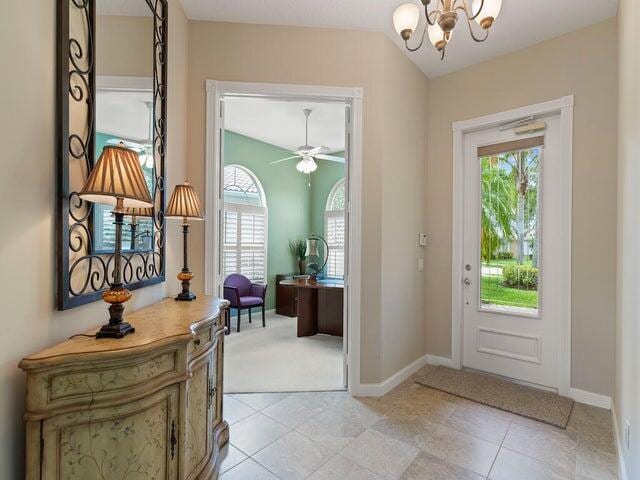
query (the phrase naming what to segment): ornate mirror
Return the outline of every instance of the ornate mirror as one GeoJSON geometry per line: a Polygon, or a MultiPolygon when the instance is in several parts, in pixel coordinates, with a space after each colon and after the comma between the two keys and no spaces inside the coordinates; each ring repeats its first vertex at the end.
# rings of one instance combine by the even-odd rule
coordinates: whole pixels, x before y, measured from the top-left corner
{"type": "Polygon", "coordinates": [[[129,290],[165,281],[164,217],[165,194],[166,94],[167,0],[59,0],[57,18],[58,103],[57,108],[59,135],[57,156],[58,160],[58,309],[63,310],[97,300],[113,278],[115,237],[111,207],[82,201],[77,194],[106,145],[124,145],[137,153],[154,205],[153,209],[136,210],[126,217],[122,243],[123,254],[123,278],[129,290]]]}

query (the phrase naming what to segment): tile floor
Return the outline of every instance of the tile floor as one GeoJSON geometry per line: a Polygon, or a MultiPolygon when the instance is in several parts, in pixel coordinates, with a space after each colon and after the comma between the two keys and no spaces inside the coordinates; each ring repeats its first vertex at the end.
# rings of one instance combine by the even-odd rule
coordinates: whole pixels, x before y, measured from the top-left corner
{"type": "Polygon", "coordinates": [[[483,480],[618,480],[617,463],[610,412],[576,403],[566,431],[417,385],[410,379],[382,398],[352,398],[345,392],[233,394],[225,396],[224,416],[230,424],[230,445],[225,447],[221,470],[221,480],[483,480]]]}

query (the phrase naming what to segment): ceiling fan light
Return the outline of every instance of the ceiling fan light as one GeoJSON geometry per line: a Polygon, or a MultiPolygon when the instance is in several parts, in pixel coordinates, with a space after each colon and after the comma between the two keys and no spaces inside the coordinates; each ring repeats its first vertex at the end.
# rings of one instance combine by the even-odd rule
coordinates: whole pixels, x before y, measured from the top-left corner
{"type": "Polygon", "coordinates": [[[305,160],[301,160],[301,161],[297,163],[296,168],[299,172],[303,173],[304,169],[304,164],[305,160]]]}
{"type": "Polygon", "coordinates": [[[406,3],[395,9],[393,16],[393,23],[396,31],[404,40],[408,40],[416,29],[420,18],[420,9],[418,5],[414,3],[406,3]]]}
{"type": "MultiPolygon", "coordinates": [[[[500,12],[502,4],[502,0],[484,0],[482,10],[475,20],[483,29],[487,29],[491,27],[498,16],[500,12]]],[[[478,12],[482,3],[482,0],[474,0],[472,6],[472,11],[474,15],[478,12]]]]}

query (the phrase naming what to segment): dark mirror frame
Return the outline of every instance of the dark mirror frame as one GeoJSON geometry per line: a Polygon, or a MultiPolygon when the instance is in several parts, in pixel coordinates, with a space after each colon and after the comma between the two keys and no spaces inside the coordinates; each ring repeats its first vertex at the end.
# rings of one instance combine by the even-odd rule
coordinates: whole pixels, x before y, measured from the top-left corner
{"type": "MultiPolygon", "coordinates": [[[[93,254],[92,249],[92,204],[80,199],[77,193],[93,167],[95,156],[95,38],[96,0],[57,0],[57,39],[56,56],[57,60],[56,111],[58,136],[56,148],[57,162],[57,200],[56,204],[57,230],[57,305],[59,310],[65,310],[98,300],[113,278],[113,254],[93,254]],[[70,30],[70,17],[83,23],[70,30]]],[[[154,29],[153,95],[154,101],[154,130],[153,149],[156,175],[155,190],[151,192],[155,203],[153,251],[145,252],[124,252],[122,260],[124,283],[131,290],[163,282],[165,278],[165,184],[166,120],[168,7],[167,0],[138,0],[146,2],[153,17],[154,29]]]]}

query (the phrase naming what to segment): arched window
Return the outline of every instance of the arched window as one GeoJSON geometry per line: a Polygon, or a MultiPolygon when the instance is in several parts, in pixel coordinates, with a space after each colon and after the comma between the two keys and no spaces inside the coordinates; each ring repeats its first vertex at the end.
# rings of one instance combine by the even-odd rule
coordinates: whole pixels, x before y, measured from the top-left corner
{"type": "Polygon", "coordinates": [[[327,264],[327,277],[334,278],[344,278],[345,240],[345,202],[346,198],[345,185],[345,180],[341,178],[334,186],[328,195],[325,214],[325,235],[329,248],[329,256],[327,264]]]}
{"type": "Polygon", "coordinates": [[[267,272],[267,207],[264,191],[257,177],[247,168],[237,165],[229,165],[224,167],[224,231],[223,268],[225,277],[230,274],[237,273],[244,275],[254,282],[265,282],[267,272]]]}

